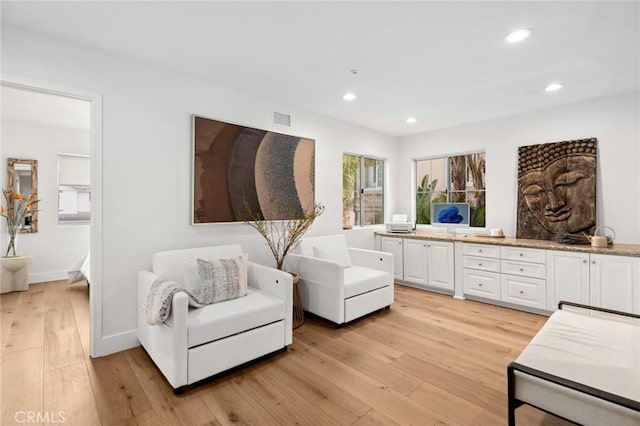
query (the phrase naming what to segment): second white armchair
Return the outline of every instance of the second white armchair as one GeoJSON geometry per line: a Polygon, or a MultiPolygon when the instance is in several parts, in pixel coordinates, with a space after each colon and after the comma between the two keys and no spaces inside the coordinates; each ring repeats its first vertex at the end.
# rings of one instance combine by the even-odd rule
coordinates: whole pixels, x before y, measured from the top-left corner
{"type": "Polygon", "coordinates": [[[300,291],[304,310],[341,325],[380,309],[390,307],[394,300],[393,275],[393,256],[388,253],[347,247],[345,236],[340,234],[328,236],[305,238],[294,253],[287,255],[285,266],[286,271],[299,273],[300,281],[300,291]]]}

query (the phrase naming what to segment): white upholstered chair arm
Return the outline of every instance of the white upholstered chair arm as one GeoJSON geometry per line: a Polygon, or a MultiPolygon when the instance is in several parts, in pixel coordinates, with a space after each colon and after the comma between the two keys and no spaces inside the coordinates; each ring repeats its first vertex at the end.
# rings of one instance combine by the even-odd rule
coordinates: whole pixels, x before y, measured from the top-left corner
{"type": "Polygon", "coordinates": [[[285,269],[290,272],[295,272],[306,282],[327,282],[331,286],[336,288],[343,285],[343,276],[344,268],[339,263],[323,259],[295,254],[289,254],[286,258],[285,265],[285,269]]]}
{"type": "Polygon", "coordinates": [[[293,304],[292,295],[292,274],[262,265],[249,262],[248,273],[248,285],[252,287],[268,293],[285,301],[285,330],[286,334],[285,339],[285,344],[289,346],[292,342],[292,308],[293,304]]]}
{"type": "MultiPolygon", "coordinates": [[[[187,324],[189,304],[188,295],[182,291],[174,295],[171,310],[171,315],[173,318],[173,328],[183,330],[186,332],[187,328],[187,324]]],[[[138,302],[142,307],[146,309],[146,305],[149,292],[151,286],[156,279],[160,278],[159,276],[149,271],[139,271],[138,276],[138,302]]]]}
{"type": "Polygon", "coordinates": [[[393,276],[393,255],[389,253],[377,251],[353,248],[349,248],[350,256],[353,264],[360,266],[388,272],[393,276]]]}
{"type": "Polygon", "coordinates": [[[171,325],[165,324],[151,325],[146,322],[146,308],[148,295],[152,284],[159,276],[148,271],[139,271],[138,276],[138,316],[138,337],[156,364],[161,368],[167,379],[174,388],[187,384],[187,365],[188,339],[187,324],[189,307],[187,294],[183,292],[176,293],[173,298],[171,312],[172,321],[171,325]]]}
{"type": "Polygon", "coordinates": [[[295,254],[288,254],[285,263],[285,268],[291,272],[295,272],[299,275],[301,285],[300,290],[303,308],[308,311],[337,323],[344,323],[344,267],[338,263],[328,260],[295,254]]]}

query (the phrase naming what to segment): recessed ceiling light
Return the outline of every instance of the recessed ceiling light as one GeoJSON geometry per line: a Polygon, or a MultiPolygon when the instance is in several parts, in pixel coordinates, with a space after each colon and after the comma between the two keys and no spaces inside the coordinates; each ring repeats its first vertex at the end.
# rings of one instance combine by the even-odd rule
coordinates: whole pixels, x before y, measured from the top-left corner
{"type": "Polygon", "coordinates": [[[532,34],[533,30],[528,28],[524,28],[515,30],[506,35],[503,39],[508,43],[512,43],[510,44],[518,43],[526,39],[532,34]]]}
{"type": "Polygon", "coordinates": [[[349,92],[343,95],[343,100],[348,101],[353,101],[357,98],[355,94],[351,92],[349,92]]]}
{"type": "Polygon", "coordinates": [[[407,123],[412,124],[417,122],[417,119],[414,117],[408,117],[406,120],[407,123]]]}
{"type": "Polygon", "coordinates": [[[558,82],[548,84],[545,88],[545,91],[550,92],[554,92],[560,90],[563,86],[563,84],[558,82]]]}

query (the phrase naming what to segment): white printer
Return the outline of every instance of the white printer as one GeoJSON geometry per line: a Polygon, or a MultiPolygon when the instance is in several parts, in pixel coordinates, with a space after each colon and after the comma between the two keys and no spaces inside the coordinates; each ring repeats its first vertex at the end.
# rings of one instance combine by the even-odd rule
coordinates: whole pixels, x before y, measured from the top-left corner
{"type": "Polygon", "coordinates": [[[391,222],[385,222],[386,232],[401,233],[408,233],[413,231],[413,223],[407,221],[407,215],[397,214],[393,214],[391,222]]]}

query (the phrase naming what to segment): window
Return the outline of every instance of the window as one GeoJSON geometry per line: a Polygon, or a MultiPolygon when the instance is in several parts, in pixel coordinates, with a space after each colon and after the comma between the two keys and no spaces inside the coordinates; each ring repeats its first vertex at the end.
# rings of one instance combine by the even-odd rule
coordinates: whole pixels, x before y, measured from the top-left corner
{"type": "Polygon", "coordinates": [[[88,156],[67,154],[58,154],[58,223],[85,223],[90,221],[90,203],[91,199],[90,176],[90,159],[88,156]]]}
{"type": "Polygon", "coordinates": [[[343,154],[343,227],[347,228],[384,223],[384,160],[369,158],[357,155],[343,154]]]}
{"type": "Polygon", "coordinates": [[[485,197],[485,176],[486,166],[484,153],[474,153],[465,155],[449,156],[415,161],[416,175],[416,224],[431,224],[431,204],[439,202],[468,202],[470,206],[470,227],[484,227],[486,206],[485,197]]]}

